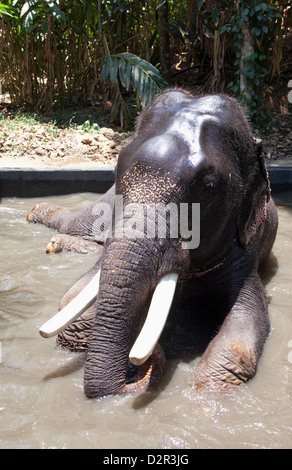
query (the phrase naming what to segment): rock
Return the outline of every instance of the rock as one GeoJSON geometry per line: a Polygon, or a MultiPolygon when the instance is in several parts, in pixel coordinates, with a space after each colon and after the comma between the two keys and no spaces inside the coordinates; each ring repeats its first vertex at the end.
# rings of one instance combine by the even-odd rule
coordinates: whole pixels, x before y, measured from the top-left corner
{"type": "Polygon", "coordinates": [[[40,147],[39,147],[35,149],[35,153],[40,156],[45,156],[47,155],[47,151],[44,149],[40,147]]]}
{"type": "Polygon", "coordinates": [[[105,135],[101,134],[96,134],[98,135],[94,136],[94,139],[98,142],[105,142],[105,143],[109,142],[109,140],[105,135]]]}
{"type": "Polygon", "coordinates": [[[81,143],[87,145],[93,145],[94,143],[94,138],[89,134],[84,135],[81,139],[81,143]]]}

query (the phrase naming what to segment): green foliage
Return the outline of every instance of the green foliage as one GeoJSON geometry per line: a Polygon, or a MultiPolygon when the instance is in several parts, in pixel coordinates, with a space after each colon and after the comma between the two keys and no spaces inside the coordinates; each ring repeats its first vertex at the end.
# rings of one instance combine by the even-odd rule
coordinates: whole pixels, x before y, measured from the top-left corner
{"type": "Polygon", "coordinates": [[[123,90],[135,93],[136,101],[139,108],[143,108],[149,104],[153,99],[155,95],[168,86],[168,83],[164,80],[159,72],[153,65],[146,61],[131,53],[121,53],[105,57],[102,72],[102,76],[105,81],[109,79],[116,90],[116,94],[112,108],[111,118],[113,121],[120,112],[120,122],[122,127],[128,127],[131,125],[132,117],[130,109],[126,101],[123,97],[123,90]]]}
{"type": "MultiPolygon", "coordinates": [[[[223,0],[219,2],[203,0],[196,1],[184,0],[80,0],[0,0],[0,73],[3,90],[9,94],[13,103],[31,109],[41,109],[46,111],[71,104],[85,104],[112,101],[112,119],[119,115],[122,126],[128,125],[132,119],[129,99],[140,109],[146,106],[159,91],[167,85],[160,75],[162,34],[159,28],[157,9],[168,4],[168,17],[164,26],[169,36],[172,69],[175,77],[176,70],[194,68],[199,71],[197,82],[190,84],[202,92],[225,90],[225,65],[237,68],[227,81],[229,91],[247,102],[252,113],[257,110],[261,89],[280,73],[282,37],[287,29],[283,22],[290,0],[267,0],[263,2],[255,0],[223,0]],[[247,23],[254,42],[254,52],[242,61],[243,27],[247,23]],[[240,77],[245,77],[251,87],[251,99],[240,95],[240,77]]],[[[178,77],[188,78],[186,73],[178,77]]],[[[176,84],[176,77],[170,84],[176,84]]]]}
{"type": "Polygon", "coordinates": [[[92,122],[88,119],[81,125],[76,128],[82,133],[98,133],[100,129],[100,126],[96,123],[90,123],[92,122]]]}
{"type": "Polygon", "coordinates": [[[5,15],[10,17],[14,17],[14,7],[13,9],[12,5],[7,5],[3,3],[0,3],[0,15],[5,15]]]}
{"type": "Polygon", "coordinates": [[[99,56],[99,48],[95,38],[98,30],[98,20],[94,16],[96,7],[95,2],[88,0],[65,2],[49,0],[7,0],[6,5],[9,16],[0,10],[2,17],[2,36],[0,32],[0,74],[2,78],[2,84],[9,92],[12,102],[22,106],[50,110],[55,104],[60,106],[77,101],[81,102],[84,96],[90,96],[95,78],[95,63],[99,56]]]}
{"type": "Polygon", "coordinates": [[[43,27],[44,32],[46,28],[46,18],[49,13],[51,13],[53,17],[60,21],[66,21],[66,16],[62,10],[58,6],[57,2],[53,2],[52,0],[29,0],[23,3],[20,13],[19,18],[23,20],[23,26],[27,32],[29,32],[41,23],[43,27]]]}
{"type": "Polygon", "coordinates": [[[119,53],[121,54],[110,55],[105,58],[102,74],[104,80],[110,79],[113,85],[115,85],[121,90],[121,84],[123,88],[128,91],[132,91],[136,94],[137,104],[143,108],[149,104],[157,93],[158,93],[169,85],[162,77],[158,70],[153,65],[133,54],[129,53],[119,53]]]}
{"type": "Polygon", "coordinates": [[[269,73],[268,66],[268,62],[270,57],[269,53],[275,34],[275,29],[281,24],[282,14],[278,10],[278,2],[259,2],[256,0],[242,0],[238,4],[228,23],[224,24],[221,28],[221,34],[227,33],[232,37],[235,55],[236,59],[234,64],[237,69],[235,75],[235,80],[228,84],[229,89],[236,95],[241,97],[249,107],[251,117],[255,114],[260,102],[258,91],[263,85],[269,73]],[[244,40],[243,28],[246,23],[253,38],[254,52],[248,56],[241,60],[242,49],[244,40]],[[240,91],[240,75],[243,75],[249,84],[251,96],[247,96],[240,91]]]}

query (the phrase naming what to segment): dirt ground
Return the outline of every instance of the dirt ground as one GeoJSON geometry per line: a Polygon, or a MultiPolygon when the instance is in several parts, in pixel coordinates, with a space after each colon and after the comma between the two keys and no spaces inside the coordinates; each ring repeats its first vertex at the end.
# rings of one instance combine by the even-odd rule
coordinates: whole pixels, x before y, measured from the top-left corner
{"type": "Polygon", "coordinates": [[[98,132],[89,132],[85,133],[72,129],[59,129],[52,131],[51,126],[46,124],[35,124],[33,125],[23,125],[18,129],[2,129],[0,136],[0,167],[21,168],[33,168],[52,167],[61,168],[106,167],[115,167],[118,155],[122,147],[131,141],[131,134],[118,132],[110,128],[104,127],[100,128],[98,132]]]}
{"type": "MultiPolygon", "coordinates": [[[[13,115],[10,120],[6,117],[0,121],[0,168],[83,168],[115,167],[120,150],[132,140],[133,133],[120,132],[117,127],[105,122],[105,126],[94,131],[91,127],[87,132],[77,127],[65,127],[53,125],[52,122],[45,123],[34,120],[30,122],[17,121],[13,115]]],[[[292,128],[290,124],[290,117],[287,112],[283,115],[279,114],[270,125],[272,132],[265,136],[259,135],[264,143],[264,150],[267,164],[277,165],[282,164],[292,164],[292,128]]],[[[7,114],[3,108],[1,112],[7,114]]]]}

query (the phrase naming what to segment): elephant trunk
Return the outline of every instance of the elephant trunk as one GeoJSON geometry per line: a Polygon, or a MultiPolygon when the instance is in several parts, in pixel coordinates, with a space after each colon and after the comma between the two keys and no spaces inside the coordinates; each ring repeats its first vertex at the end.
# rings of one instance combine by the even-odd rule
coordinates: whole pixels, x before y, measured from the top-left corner
{"type": "MultiPolygon", "coordinates": [[[[130,351],[138,334],[139,328],[146,315],[151,295],[156,283],[160,262],[160,256],[156,244],[151,240],[137,238],[132,240],[126,239],[113,239],[106,250],[106,255],[102,264],[96,317],[93,326],[84,374],[84,387],[86,396],[91,398],[112,394],[117,394],[125,391],[126,372],[130,351]]],[[[145,357],[138,359],[139,364],[144,362],[150,354],[142,352],[145,357]]]]}

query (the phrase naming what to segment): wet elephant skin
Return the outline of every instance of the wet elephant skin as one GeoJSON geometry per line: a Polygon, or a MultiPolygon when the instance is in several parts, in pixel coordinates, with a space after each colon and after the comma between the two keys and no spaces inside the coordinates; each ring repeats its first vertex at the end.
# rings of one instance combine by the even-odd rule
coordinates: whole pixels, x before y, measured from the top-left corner
{"type": "MultiPolygon", "coordinates": [[[[259,271],[267,259],[274,243],[277,229],[277,212],[271,196],[268,176],[262,154],[262,143],[253,137],[249,123],[237,101],[225,95],[193,96],[184,90],[170,89],[159,95],[139,117],[132,142],[121,151],[117,164],[115,185],[101,198],[89,207],[75,214],[52,204],[40,203],[28,215],[28,222],[43,223],[59,231],[62,246],[62,236],[70,236],[70,243],[64,242],[63,247],[76,245],[76,252],[81,239],[85,239],[93,248],[100,251],[98,260],[90,271],[74,284],[61,301],[62,308],[83,288],[99,269],[101,273],[98,298],[87,311],[60,333],[57,343],[74,350],[87,349],[84,377],[85,395],[91,398],[146,389],[158,381],[163,371],[164,356],[159,344],[145,363],[137,368],[137,377],[128,384],[128,362],[129,354],[145,318],[155,286],[166,274],[175,273],[178,277],[175,300],[171,313],[181,311],[177,306],[186,305],[190,315],[204,323],[211,311],[221,326],[208,345],[193,375],[194,389],[219,390],[240,385],[254,376],[261,353],[270,328],[266,295],[259,271]],[[145,220],[146,209],[154,204],[175,205],[179,210],[184,203],[188,208],[188,227],[193,227],[192,206],[200,204],[200,238],[198,246],[193,247],[184,231],[173,237],[168,219],[165,236],[148,237],[144,230],[147,224],[156,227],[157,218],[145,220]],[[108,228],[113,221],[112,231],[97,236],[95,229],[101,202],[114,211],[104,223],[108,228]],[[126,209],[140,206],[143,210],[134,209],[136,225],[135,237],[118,236],[115,228],[125,228],[131,221],[131,211],[126,215],[126,209]],[[123,211],[119,212],[115,204],[117,195],[123,199],[123,211]]],[[[178,209],[178,226],[183,219],[178,209]]]]}

